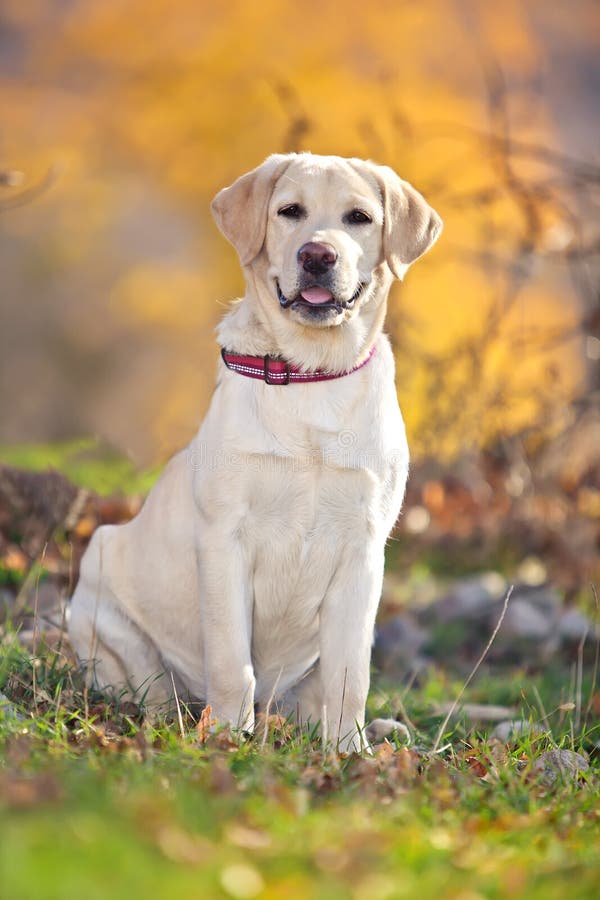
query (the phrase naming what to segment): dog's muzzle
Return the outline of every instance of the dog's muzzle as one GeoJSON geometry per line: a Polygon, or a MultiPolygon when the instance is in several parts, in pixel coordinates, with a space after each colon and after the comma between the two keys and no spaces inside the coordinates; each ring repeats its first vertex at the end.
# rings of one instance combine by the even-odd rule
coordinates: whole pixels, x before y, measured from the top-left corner
{"type": "Polygon", "coordinates": [[[319,285],[313,285],[303,289],[293,298],[287,298],[282,291],[277,281],[277,294],[280,305],[283,309],[287,309],[291,307],[309,309],[313,311],[326,310],[334,310],[338,312],[351,309],[366,287],[366,283],[359,283],[358,287],[354,294],[347,300],[341,300],[336,298],[331,292],[319,285]],[[325,299],[321,302],[315,299],[308,300],[302,295],[311,291],[316,292],[317,290],[330,294],[330,299],[325,299]]]}

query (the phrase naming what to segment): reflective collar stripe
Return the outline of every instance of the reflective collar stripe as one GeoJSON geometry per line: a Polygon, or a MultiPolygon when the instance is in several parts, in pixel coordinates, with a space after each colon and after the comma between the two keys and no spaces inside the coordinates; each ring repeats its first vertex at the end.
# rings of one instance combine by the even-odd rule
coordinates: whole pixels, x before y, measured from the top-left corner
{"type": "Polygon", "coordinates": [[[292,382],[299,383],[304,383],[337,379],[353,373],[368,363],[375,352],[375,346],[373,346],[366,357],[361,363],[349,370],[337,373],[333,373],[320,370],[305,371],[277,357],[263,356],[248,356],[231,353],[223,348],[221,352],[222,358],[227,368],[242,375],[259,380],[272,385],[286,385],[292,382]]]}

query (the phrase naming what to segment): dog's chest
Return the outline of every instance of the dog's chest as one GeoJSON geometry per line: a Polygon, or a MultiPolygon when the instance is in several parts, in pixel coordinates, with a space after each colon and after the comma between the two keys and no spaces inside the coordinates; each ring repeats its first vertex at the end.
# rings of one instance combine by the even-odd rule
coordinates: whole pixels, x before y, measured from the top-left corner
{"type": "Polygon", "coordinates": [[[258,675],[265,664],[270,671],[310,665],[318,651],[319,612],[327,592],[339,569],[383,544],[388,531],[384,507],[390,498],[385,495],[391,486],[366,469],[336,468],[333,461],[305,461],[303,472],[298,461],[271,458],[269,474],[259,473],[255,481],[240,534],[252,570],[253,636],[253,656],[258,675]]]}
{"type": "Polygon", "coordinates": [[[206,464],[198,467],[195,493],[205,543],[228,534],[232,552],[246,572],[245,591],[252,618],[252,656],[257,682],[257,697],[270,692],[276,679],[281,689],[295,681],[316,660],[319,650],[319,616],[325,599],[342,574],[361,566],[371,570],[369,556],[381,559],[384,544],[401,506],[408,465],[406,438],[391,376],[385,375],[386,346],[371,363],[374,382],[361,383],[366,374],[357,373],[353,384],[342,379],[334,391],[324,385],[295,386],[293,393],[252,393],[243,381],[227,381],[230,395],[222,395],[199,438],[198,449],[206,447],[206,464]],[[245,391],[243,404],[237,393],[245,391]]]}

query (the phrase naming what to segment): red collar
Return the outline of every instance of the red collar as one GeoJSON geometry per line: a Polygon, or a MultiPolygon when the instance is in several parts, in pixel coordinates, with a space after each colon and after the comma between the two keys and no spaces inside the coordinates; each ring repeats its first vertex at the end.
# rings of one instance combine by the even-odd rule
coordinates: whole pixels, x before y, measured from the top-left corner
{"type": "Polygon", "coordinates": [[[286,385],[292,383],[304,383],[331,380],[343,377],[352,373],[366,365],[372,357],[375,351],[374,345],[367,356],[361,363],[346,371],[335,373],[319,370],[305,371],[277,357],[263,356],[249,356],[233,354],[223,348],[221,354],[223,361],[228,369],[250,378],[259,379],[270,385],[286,385]]]}

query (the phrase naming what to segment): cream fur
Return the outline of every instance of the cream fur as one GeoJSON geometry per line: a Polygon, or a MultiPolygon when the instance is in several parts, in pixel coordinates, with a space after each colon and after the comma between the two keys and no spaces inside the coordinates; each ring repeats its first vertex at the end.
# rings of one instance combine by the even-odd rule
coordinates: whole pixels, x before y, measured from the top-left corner
{"type": "Polygon", "coordinates": [[[172,680],[184,695],[210,704],[217,719],[251,730],[256,704],[294,712],[303,723],[322,721],[328,738],[346,749],[361,749],[373,628],[382,585],[385,542],[401,507],[408,467],[408,448],[395,390],[393,355],[382,330],[390,282],[433,243],[441,226],[439,218],[418,193],[387,169],[359,160],[293,154],[273,157],[215,197],[213,208],[218,225],[238,249],[246,277],[247,292],[218,327],[219,342],[232,352],[278,355],[306,369],[351,370],[376,344],[376,353],[365,367],[344,378],[318,383],[271,386],[220,368],[212,404],[195,440],[169,463],[138,516],[126,525],[98,528],[84,557],[69,621],[72,644],[100,687],[143,696],[154,707],[171,700],[172,680]],[[309,240],[330,243],[339,253],[330,286],[336,298],[348,301],[360,283],[366,286],[354,306],[321,322],[304,309],[282,309],[277,298],[277,283],[285,297],[297,295],[302,275],[296,258],[299,247],[309,240]],[[370,224],[348,224],[343,217],[356,206],[370,215],[370,224]],[[282,206],[300,203],[307,215],[295,221],[278,214],[282,206]]]}

